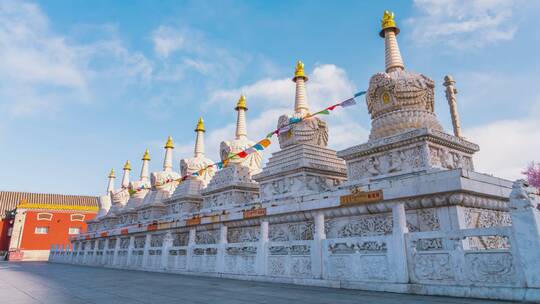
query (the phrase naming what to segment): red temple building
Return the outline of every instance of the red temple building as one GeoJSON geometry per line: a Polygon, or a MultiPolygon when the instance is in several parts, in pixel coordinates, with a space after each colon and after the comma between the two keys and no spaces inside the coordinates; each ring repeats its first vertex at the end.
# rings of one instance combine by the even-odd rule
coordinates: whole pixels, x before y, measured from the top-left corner
{"type": "Polygon", "coordinates": [[[47,260],[52,243],[68,245],[70,237],[86,231],[86,221],[95,218],[98,211],[98,197],[87,196],[31,193],[0,191],[0,260],[7,253],[10,260],[29,261],[47,260]]]}

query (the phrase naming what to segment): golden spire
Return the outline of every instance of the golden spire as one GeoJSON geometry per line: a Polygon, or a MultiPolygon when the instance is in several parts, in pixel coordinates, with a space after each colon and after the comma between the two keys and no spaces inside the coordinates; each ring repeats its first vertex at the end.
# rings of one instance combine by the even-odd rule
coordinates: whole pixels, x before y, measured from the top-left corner
{"type": "Polygon", "coordinates": [[[147,148],[143,156],[142,160],[145,161],[149,161],[151,160],[150,157],[148,149],[147,148]]]}
{"type": "Polygon", "coordinates": [[[174,149],[174,144],[171,136],[169,136],[166,143],[164,147],[166,149],[174,149]]]}
{"type": "Polygon", "coordinates": [[[202,117],[200,117],[197,124],[196,129],[194,130],[195,132],[200,131],[205,132],[205,130],[204,121],[202,117]]]}
{"type": "Polygon", "coordinates": [[[381,27],[380,36],[384,38],[386,29],[393,29],[396,35],[399,34],[400,30],[399,29],[396,25],[394,18],[394,13],[387,10],[385,10],[383,17],[381,20],[381,27]]]}
{"type": "Polygon", "coordinates": [[[112,168],[109,174],[108,178],[115,178],[115,173],[114,168],[112,168]]]}
{"type": "Polygon", "coordinates": [[[239,99],[236,106],[235,110],[239,111],[237,110],[241,109],[248,110],[246,103],[246,99],[244,95],[242,94],[239,99]]]}
{"type": "Polygon", "coordinates": [[[298,61],[296,66],[295,73],[294,78],[293,76],[293,81],[296,81],[296,79],[302,77],[306,82],[308,79],[308,78],[305,73],[304,68],[304,64],[302,61],[298,61]]]}
{"type": "Polygon", "coordinates": [[[127,160],[123,168],[123,170],[131,170],[131,168],[129,160],[127,160]]]}

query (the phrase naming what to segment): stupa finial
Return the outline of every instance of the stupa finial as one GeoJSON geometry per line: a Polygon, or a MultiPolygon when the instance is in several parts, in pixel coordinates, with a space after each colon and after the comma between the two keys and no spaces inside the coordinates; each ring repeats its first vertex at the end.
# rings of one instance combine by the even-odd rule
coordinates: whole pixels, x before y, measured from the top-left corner
{"type": "Polygon", "coordinates": [[[302,61],[298,61],[296,67],[294,76],[292,80],[296,83],[295,104],[295,113],[299,114],[303,116],[309,112],[309,108],[306,95],[306,90],[305,83],[308,79],[305,73],[304,67],[304,63],[302,61]]]}
{"type": "Polygon", "coordinates": [[[246,99],[244,95],[245,94],[242,94],[239,99],[236,106],[235,110],[239,111],[237,110],[241,109],[248,110],[246,103],[246,99]]]}
{"type": "Polygon", "coordinates": [[[304,67],[304,63],[303,62],[299,60],[296,65],[295,72],[293,79],[294,82],[296,82],[296,79],[301,77],[302,78],[306,81],[308,80],[308,78],[305,73],[304,67]]]}
{"type": "Polygon", "coordinates": [[[146,149],[142,159],[144,161],[149,161],[151,160],[150,158],[149,151],[150,150],[146,149]]]}
{"type": "Polygon", "coordinates": [[[203,118],[201,116],[198,121],[197,126],[195,130],[196,134],[196,137],[194,151],[194,157],[199,157],[204,155],[204,134],[205,130],[203,118]]]}
{"type": "Polygon", "coordinates": [[[247,135],[247,128],[245,112],[247,109],[246,99],[244,95],[242,94],[239,99],[237,105],[234,109],[238,112],[237,115],[236,134],[235,134],[237,139],[248,136],[247,135]]]}
{"type": "Polygon", "coordinates": [[[169,136],[166,143],[164,147],[166,149],[174,149],[174,144],[172,138],[172,136],[169,136]]]}
{"type": "Polygon", "coordinates": [[[108,178],[115,178],[115,173],[114,168],[111,168],[111,170],[108,176],[108,178]]]}
{"type": "Polygon", "coordinates": [[[400,31],[395,22],[394,17],[394,13],[387,10],[384,13],[383,17],[381,21],[381,27],[380,36],[385,39],[385,64],[387,73],[397,70],[404,70],[404,64],[400,52],[396,37],[400,31]]]}
{"type": "Polygon", "coordinates": [[[129,160],[127,160],[123,168],[123,170],[129,170],[129,171],[131,170],[131,166],[129,160]]]}
{"type": "Polygon", "coordinates": [[[202,117],[200,117],[197,124],[196,129],[194,130],[195,132],[200,131],[205,132],[205,130],[204,121],[202,117]]]}

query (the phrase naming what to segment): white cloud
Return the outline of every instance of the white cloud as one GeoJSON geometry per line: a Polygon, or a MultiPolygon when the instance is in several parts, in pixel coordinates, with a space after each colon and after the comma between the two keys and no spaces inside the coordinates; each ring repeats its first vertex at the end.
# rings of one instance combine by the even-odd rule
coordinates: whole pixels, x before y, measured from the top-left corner
{"type": "Polygon", "coordinates": [[[478,48],[498,42],[510,40],[514,37],[517,27],[512,18],[515,9],[519,1],[515,0],[472,0],[468,1],[446,0],[415,0],[414,4],[418,11],[418,16],[412,18],[407,21],[414,26],[413,38],[417,43],[435,45],[440,43],[459,49],[478,48]]]}
{"type": "Polygon", "coordinates": [[[178,31],[170,27],[162,25],[155,30],[152,34],[152,40],[154,44],[154,51],[158,56],[166,58],[172,53],[176,51],[181,50],[187,47],[189,42],[187,37],[188,33],[185,31],[178,31]]]}
{"type": "Polygon", "coordinates": [[[472,141],[480,145],[480,152],[475,155],[475,170],[480,172],[492,174],[496,176],[511,179],[523,178],[521,173],[531,161],[540,161],[540,156],[538,152],[540,149],[540,118],[535,115],[521,119],[496,121],[485,125],[465,130],[465,135],[472,141]]]}

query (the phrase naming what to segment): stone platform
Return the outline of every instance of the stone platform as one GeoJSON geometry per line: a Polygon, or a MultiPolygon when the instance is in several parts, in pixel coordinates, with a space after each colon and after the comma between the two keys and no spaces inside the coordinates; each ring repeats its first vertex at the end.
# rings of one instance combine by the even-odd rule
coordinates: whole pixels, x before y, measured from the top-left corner
{"type": "Polygon", "coordinates": [[[198,303],[219,303],[223,304],[242,303],[254,304],[259,303],[338,303],[342,304],[351,303],[461,303],[481,304],[486,303],[503,303],[498,301],[493,301],[427,296],[405,295],[377,292],[370,292],[268,283],[239,281],[226,279],[141,272],[56,264],[36,263],[0,263],[0,303],[23,303],[27,304],[38,303],[70,304],[89,303],[181,303],[185,304],[198,303]]]}

